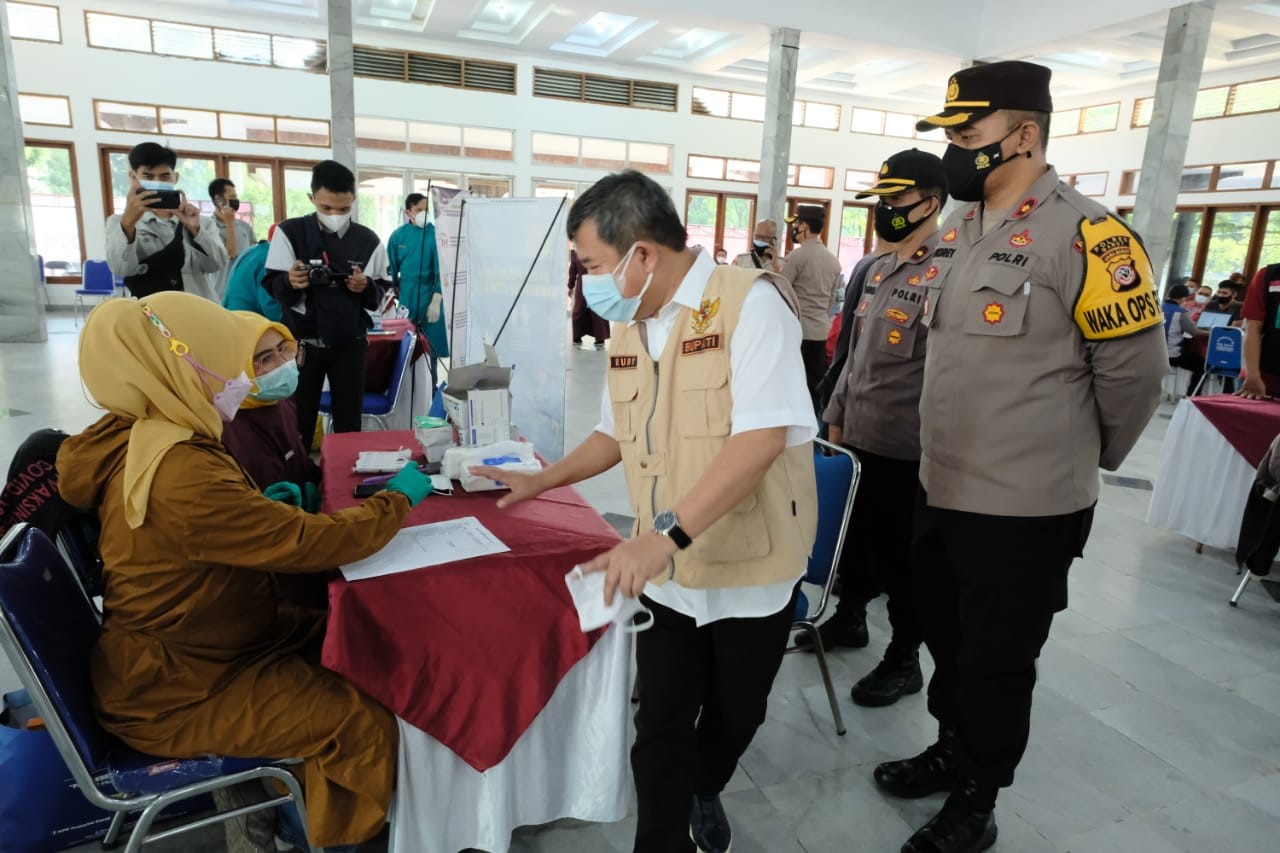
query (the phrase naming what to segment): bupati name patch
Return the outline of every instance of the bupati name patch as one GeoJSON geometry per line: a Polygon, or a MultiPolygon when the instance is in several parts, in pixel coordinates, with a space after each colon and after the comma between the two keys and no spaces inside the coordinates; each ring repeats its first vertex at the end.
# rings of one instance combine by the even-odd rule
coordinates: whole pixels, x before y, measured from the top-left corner
{"type": "Polygon", "coordinates": [[[611,356],[609,365],[610,369],[618,370],[623,369],[636,369],[638,366],[638,356],[630,355],[623,355],[619,356],[611,356]]]}
{"type": "Polygon", "coordinates": [[[703,337],[682,341],[682,355],[690,355],[720,349],[721,347],[721,335],[717,334],[712,334],[703,337]]]}

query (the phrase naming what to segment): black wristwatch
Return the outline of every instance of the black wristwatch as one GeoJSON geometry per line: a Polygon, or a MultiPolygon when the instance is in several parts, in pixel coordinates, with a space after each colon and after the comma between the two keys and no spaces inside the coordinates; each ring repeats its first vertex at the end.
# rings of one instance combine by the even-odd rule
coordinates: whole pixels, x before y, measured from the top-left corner
{"type": "Polygon", "coordinates": [[[669,537],[680,550],[687,549],[692,543],[692,539],[679,525],[678,519],[674,511],[665,511],[656,516],[654,523],[654,531],[660,535],[669,537]]]}

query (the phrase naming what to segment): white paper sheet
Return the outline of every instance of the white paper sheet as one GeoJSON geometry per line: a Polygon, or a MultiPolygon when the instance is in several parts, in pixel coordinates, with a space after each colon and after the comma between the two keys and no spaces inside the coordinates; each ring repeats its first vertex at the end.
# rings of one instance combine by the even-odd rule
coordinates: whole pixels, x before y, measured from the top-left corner
{"type": "Polygon", "coordinates": [[[370,557],[343,567],[342,572],[347,581],[358,581],[483,556],[506,552],[511,550],[473,516],[449,521],[404,528],[382,549],[370,557]]]}

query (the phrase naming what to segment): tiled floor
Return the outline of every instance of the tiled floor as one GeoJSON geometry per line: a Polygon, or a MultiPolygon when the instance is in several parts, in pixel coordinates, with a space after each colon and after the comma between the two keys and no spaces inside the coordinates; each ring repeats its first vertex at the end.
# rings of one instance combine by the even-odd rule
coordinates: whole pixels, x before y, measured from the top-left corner
{"type": "MultiPolygon", "coordinates": [[[[1209,550],[1198,556],[1189,541],[1144,525],[1149,490],[1106,484],[1085,558],[1072,569],[1072,606],[1057,619],[1042,662],[1031,744],[1014,786],[1000,797],[998,850],[1010,853],[1220,853],[1275,853],[1280,842],[1280,608],[1254,585],[1236,610],[1225,604],[1237,580],[1228,554],[1209,550]]],[[[927,744],[934,730],[921,694],[888,709],[868,710],[852,705],[847,688],[876,662],[888,629],[882,605],[871,608],[872,644],[868,650],[838,653],[832,662],[849,734],[837,737],[813,659],[794,655],[785,661],[771,698],[769,715],[724,799],[736,831],[736,853],[843,853],[847,851],[892,851],[937,808],[938,798],[917,802],[890,801],[874,790],[869,773],[877,762],[910,754],[927,744]]],[[[54,316],[48,345],[0,345],[0,406],[34,414],[0,418],[0,461],[32,430],[49,424],[75,431],[94,417],[75,376],[75,331],[69,318],[54,316]]],[[[634,819],[614,825],[558,825],[519,832],[511,848],[518,852],[628,851],[634,819]]],[[[597,423],[604,352],[571,352],[567,441],[571,447],[597,423]]],[[[1153,481],[1166,418],[1156,417],[1120,475],[1153,481]]],[[[585,484],[582,492],[603,512],[630,515],[617,471],[585,484]]],[[[168,850],[220,850],[215,832],[206,841],[169,846],[168,850]]],[[[0,691],[15,683],[5,663],[0,661],[0,691]]]]}

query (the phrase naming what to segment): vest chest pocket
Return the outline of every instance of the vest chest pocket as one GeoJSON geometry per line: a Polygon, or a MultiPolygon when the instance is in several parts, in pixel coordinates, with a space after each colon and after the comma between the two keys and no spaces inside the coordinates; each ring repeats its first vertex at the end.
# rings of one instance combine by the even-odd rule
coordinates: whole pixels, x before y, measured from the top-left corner
{"type": "Polygon", "coordinates": [[[614,431],[615,440],[621,442],[632,442],[636,440],[636,424],[640,417],[637,411],[639,385],[634,369],[630,370],[611,370],[607,379],[607,384],[615,422],[614,431]]]}
{"type": "Polygon", "coordinates": [[[699,354],[685,357],[676,375],[676,415],[681,437],[721,437],[730,435],[732,420],[732,407],[727,356],[718,354],[699,354]]]}
{"type": "Polygon", "coordinates": [[[706,563],[730,563],[765,557],[771,552],[771,541],[762,508],[759,503],[758,492],[754,491],[694,540],[689,552],[691,556],[706,563]]]}
{"type": "Polygon", "coordinates": [[[970,292],[965,295],[965,311],[963,326],[965,333],[988,336],[1016,336],[1024,333],[1027,309],[1030,300],[1031,274],[1028,269],[997,264],[986,264],[980,271],[978,280],[970,292]]]}

